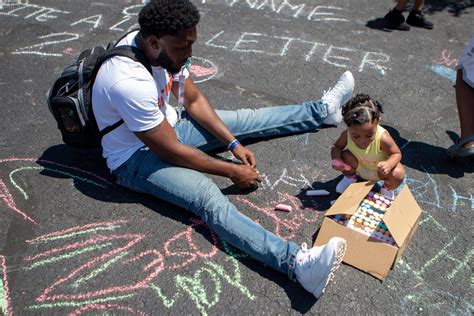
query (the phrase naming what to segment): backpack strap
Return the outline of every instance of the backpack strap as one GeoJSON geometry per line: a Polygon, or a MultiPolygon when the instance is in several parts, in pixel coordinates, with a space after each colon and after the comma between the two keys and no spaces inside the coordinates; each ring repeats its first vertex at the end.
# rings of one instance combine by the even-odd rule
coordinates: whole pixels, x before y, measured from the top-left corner
{"type": "Polygon", "coordinates": [[[114,47],[118,44],[131,33],[138,31],[140,31],[140,28],[135,28],[124,34],[118,39],[113,42],[110,42],[106,48],[108,50],[113,47],[114,47]]]}
{"type": "Polygon", "coordinates": [[[139,62],[152,74],[153,74],[151,66],[148,60],[145,55],[141,50],[134,46],[126,45],[122,45],[120,46],[114,47],[109,50],[102,56],[100,61],[98,65],[99,68],[106,60],[115,56],[120,56],[127,57],[137,62],[139,62]]]}
{"type": "Polygon", "coordinates": [[[92,82],[94,82],[98,72],[101,66],[106,60],[115,56],[120,56],[127,57],[137,62],[139,62],[152,74],[153,74],[151,66],[148,60],[145,55],[141,50],[134,46],[126,45],[122,45],[108,49],[105,54],[101,57],[99,61],[95,66],[93,73],[92,82]]]}
{"type": "MultiPolygon", "coordinates": [[[[92,83],[95,81],[98,72],[101,66],[106,60],[115,56],[120,56],[127,57],[137,62],[139,62],[148,70],[151,75],[154,75],[150,64],[144,53],[141,50],[134,46],[126,45],[121,45],[108,49],[106,53],[102,56],[100,60],[96,65],[93,72],[92,83]]],[[[122,118],[119,121],[99,131],[101,138],[118,127],[125,122],[122,118]]]]}
{"type": "Polygon", "coordinates": [[[106,127],[102,130],[99,131],[100,136],[101,138],[105,136],[108,133],[119,127],[119,126],[125,122],[123,121],[125,120],[121,119],[120,120],[113,124],[106,127]]]}

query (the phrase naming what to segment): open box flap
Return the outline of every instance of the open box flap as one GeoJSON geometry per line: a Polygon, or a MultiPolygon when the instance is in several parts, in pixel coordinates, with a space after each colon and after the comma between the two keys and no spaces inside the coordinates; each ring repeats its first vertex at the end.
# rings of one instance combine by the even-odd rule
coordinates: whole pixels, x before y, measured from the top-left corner
{"type": "Polygon", "coordinates": [[[347,249],[342,261],[370,274],[382,280],[387,276],[393,264],[398,252],[399,248],[379,241],[373,241],[366,235],[335,222],[329,218],[325,218],[319,231],[314,246],[321,246],[327,243],[334,236],[340,237],[345,239],[347,243],[347,249]]]}
{"type": "Polygon", "coordinates": [[[326,213],[325,216],[328,216],[340,214],[347,214],[351,215],[356,213],[357,209],[361,202],[367,195],[371,190],[374,184],[373,182],[358,182],[350,185],[342,194],[331,207],[326,213]]]}
{"type": "Polygon", "coordinates": [[[410,191],[406,184],[399,194],[398,194],[390,207],[384,215],[383,220],[398,246],[401,247],[420,216],[422,211],[410,191]]]}

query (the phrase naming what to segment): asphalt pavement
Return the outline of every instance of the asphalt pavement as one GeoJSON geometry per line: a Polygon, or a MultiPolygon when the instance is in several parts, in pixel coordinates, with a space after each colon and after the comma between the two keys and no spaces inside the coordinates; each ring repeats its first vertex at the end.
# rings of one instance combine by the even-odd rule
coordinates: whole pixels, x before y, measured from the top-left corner
{"type": "MultiPolygon", "coordinates": [[[[342,265],[325,294],[318,300],[287,277],[259,263],[220,239],[197,217],[164,201],[119,187],[96,152],[78,152],[64,145],[46,102],[46,94],[54,79],[85,48],[109,43],[137,25],[136,20],[143,1],[133,0],[71,1],[35,0],[0,0],[0,264],[0,312],[7,315],[151,314],[265,315],[286,314],[441,314],[471,315],[473,311],[473,257],[474,163],[448,160],[445,150],[459,137],[459,122],[455,104],[454,81],[456,60],[474,33],[473,1],[426,1],[427,18],[435,24],[434,30],[414,28],[408,32],[385,30],[379,21],[393,7],[393,1],[247,0],[194,0],[202,14],[191,72],[199,87],[217,109],[256,108],[318,100],[346,69],[354,73],[357,93],[367,93],[384,105],[383,123],[402,150],[407,175],[406,182],[423,211],[418,230],[399,261],[383,282],[347,264],[342,265]]],[[[311,244],[335,193],[335,187],[341,176],[330,167],[330,147],[345,127],[324,127],[319,131],[245,143],[255,153],[263,180],[257,191],[241,192],[228,179],[211,176],[240,211],[283,238],[311,244]],[[306,197],[307,189],[326,189],[332,193],[324,197],[306,197]],[[278,202],[293,206],[291,213],[273,210],[278,202]]]]}

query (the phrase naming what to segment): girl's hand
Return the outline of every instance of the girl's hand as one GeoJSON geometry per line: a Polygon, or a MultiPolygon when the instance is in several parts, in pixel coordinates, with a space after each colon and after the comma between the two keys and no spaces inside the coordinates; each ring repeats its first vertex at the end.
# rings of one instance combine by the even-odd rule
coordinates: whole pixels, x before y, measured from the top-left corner
{"type": "Polygon", "coordinates": [[[379,174],[380,178],[384,178],[388,176],[392,169],[390,165],[386,162],[388,161],[382,161],[377,164],[377,170],[379,174]]]}
{"type": "Polygon", "coordinates": [[[346,164],[342,161],[337,159],[332,159],[331,164],[332,162],[332,168],[338,171],[342,171],[341,172],[345,171],[349,171],[353,168],[350,165],[346,164]]]}

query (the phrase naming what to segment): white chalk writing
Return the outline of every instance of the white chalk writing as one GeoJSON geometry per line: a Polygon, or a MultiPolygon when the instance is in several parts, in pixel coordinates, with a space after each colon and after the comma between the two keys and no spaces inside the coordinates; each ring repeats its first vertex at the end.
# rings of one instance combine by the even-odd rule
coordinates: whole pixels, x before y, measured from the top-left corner
{"type": "Polygon", "coordinates": [[[61,43],[72,41],[78,39],[81,35],[72,33],[63,32],[61,33],[55,33],[42,36],[38,37],[40,39],[48,39],[47,41],[40,43],[21,48],[18,49],[11,53],[14,54],[31,54],[45,56],[63,56],[59,53],[48,52],[44,52],[43,49],[44,47],[54,45],[61,43]],[[53,38],[60,38],[55,40],[49,40],[53,38]]]}
{"type": "Polygon", "coordinates": [[[59,13],[64,14],[68,14],[69,12],[48,7],[26,3],[18,2],[16,3],[7,3],[0,6],[0,10],[4,10],[5,11],[0,11],[0,15],[12,16],[15,17],[22,17],[25,19],[35,18],[36,20],[41,22],[45,22],[49,20],[58,18],[55,14],[59,13]]]}
{"type": "Polygon", "coordinates": [[[306,40],[296,37],[280,36],[276,36],[259,33],[242,32],[235,40],[235,34],[227,33],[222,31],[212,36],[205,44],[207,46],[234,52],[260,54],[271,56],[286,56],[290,53],[295,54],[303,54],[304,61],[310,61],[317,57],[323,62],[334,66],[343,68],[352,67],[356,68],[361,72],[371,69],[385,76],[386,70],[390,69],[387,65],[390,60],[389,55],[379,52],[374,52],[362,51],[348,47],[340,47],[333,45],[306,40]]]}
{"type": "Polygon", "coordinates": [[[275,13],[281,15],[291,16],[295,18],[305,18],[312,21],[341,21],[346,22],[350,21],[339,14],[347,10],[340,7],[323,5],[311,6],[305,3],[294,4],[288,0],[201,0],[201,4],[209,4],[213,3],[222,4],[231,7],[237,4],[241,3],[242,5],[254,10],[263,10],[275,13]]]}

